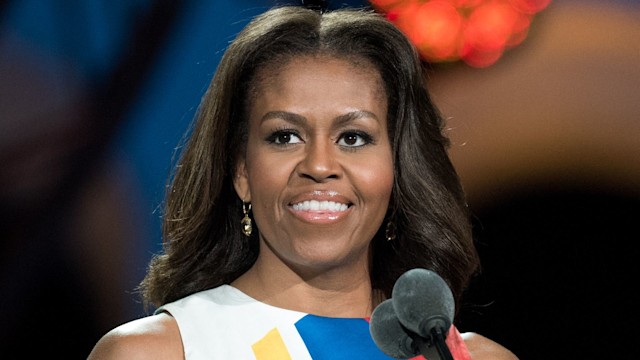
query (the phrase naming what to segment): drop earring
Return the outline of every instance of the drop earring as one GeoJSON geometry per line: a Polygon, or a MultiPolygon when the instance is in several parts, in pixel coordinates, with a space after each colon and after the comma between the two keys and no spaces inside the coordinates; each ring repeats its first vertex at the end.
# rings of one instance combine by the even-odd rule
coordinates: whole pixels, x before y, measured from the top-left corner
{"type": "Polygon", "coordinates": [[[389,220],[387,223],[385,231],[385,237],[387,241],[392,241],[396,239],[396,227],[393,221],[389,220]]]}
{"type": "Polygon", "coordinates": [[[242,228],[242,232],[245,236],[249,237],[251,235],[252,231],[252,221],[250,217],[249,216],[249,212],[251,209],[251,203],[248,204],[248,209],[246,208],[246,204],[243,200],[242,205],[242,211],[243,209],[244,216],[241,221],[242,228]]]}

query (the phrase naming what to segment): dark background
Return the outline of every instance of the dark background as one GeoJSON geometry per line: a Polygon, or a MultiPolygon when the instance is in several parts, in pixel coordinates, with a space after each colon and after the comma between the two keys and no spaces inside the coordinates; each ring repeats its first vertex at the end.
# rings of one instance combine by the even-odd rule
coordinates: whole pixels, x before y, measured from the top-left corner
{"type": "MultiPolygon", "coordinates": [[[[151,255],[160,250],[160,206],[176,147],[187,128],[225,46],[252,16],[283,2],[250,0],[192,1],[70,1],[0,0],[0,341],[3,360],[48,357],[85,358],[100,336],[115,326],[146,314],[135,291],[151,255]]],[[[631,332],[636,328],[635,264],[638,258],[640,203],[640,6],[637,1],[579,1],[557,0],[535,17],[527,40],[489,68],[477,69],[460,64],[433,64],[428,81],[437,104],[449,120],[452,158],[467,191],[484,272],[471,285],[456,325],[462,330],[482,333],[512,349],[522,359],[633,356],[631,332]]],[[[332,7],[368,5],[363,1],[331,1],[332,7]]]]}

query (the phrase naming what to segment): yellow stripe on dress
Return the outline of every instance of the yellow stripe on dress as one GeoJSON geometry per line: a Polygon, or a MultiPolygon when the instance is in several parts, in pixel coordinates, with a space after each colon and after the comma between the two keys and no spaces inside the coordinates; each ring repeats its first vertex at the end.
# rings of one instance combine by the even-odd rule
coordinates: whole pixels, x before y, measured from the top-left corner
{"type": "Polygon", "coordinates": [[[291,357],[281,336],[277,328],[273,328],[267,335],[251,346],[252,347],[256,360],[291,360],[291,357]]]}

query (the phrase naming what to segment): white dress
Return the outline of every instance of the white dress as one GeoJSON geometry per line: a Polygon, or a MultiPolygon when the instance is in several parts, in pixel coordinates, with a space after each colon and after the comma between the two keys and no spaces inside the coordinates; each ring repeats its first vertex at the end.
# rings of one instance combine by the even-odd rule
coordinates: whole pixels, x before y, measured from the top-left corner
{"type": "Polygon", "coordinates": [[[160,307],[156,312],[166,311],[176,319],[182,339],[186,360],[238,360],[243,359],[272,360],[373,359],[392,359],[378,349],[370,336],[368,319],[360,318],[330,318],[279,308],[262,303],[252,298],[230,285],[223,285],[216,288],[199,292],[160,307]]]}

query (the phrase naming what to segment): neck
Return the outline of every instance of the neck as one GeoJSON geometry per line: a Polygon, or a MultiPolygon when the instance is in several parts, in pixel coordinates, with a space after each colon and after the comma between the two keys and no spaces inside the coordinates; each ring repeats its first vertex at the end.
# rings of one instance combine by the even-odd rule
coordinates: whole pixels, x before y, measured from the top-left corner
{"type": "Polygon", "coordinates": [[[230,284],[257,300],[278,307],[328,317],[369,317],[375,305],[367,264],[363,264],[319,270],[318,269],[298,268],[294,269],[283,264],[279,266],[269,265],[260,258],[251,269],[230,284]]]}

